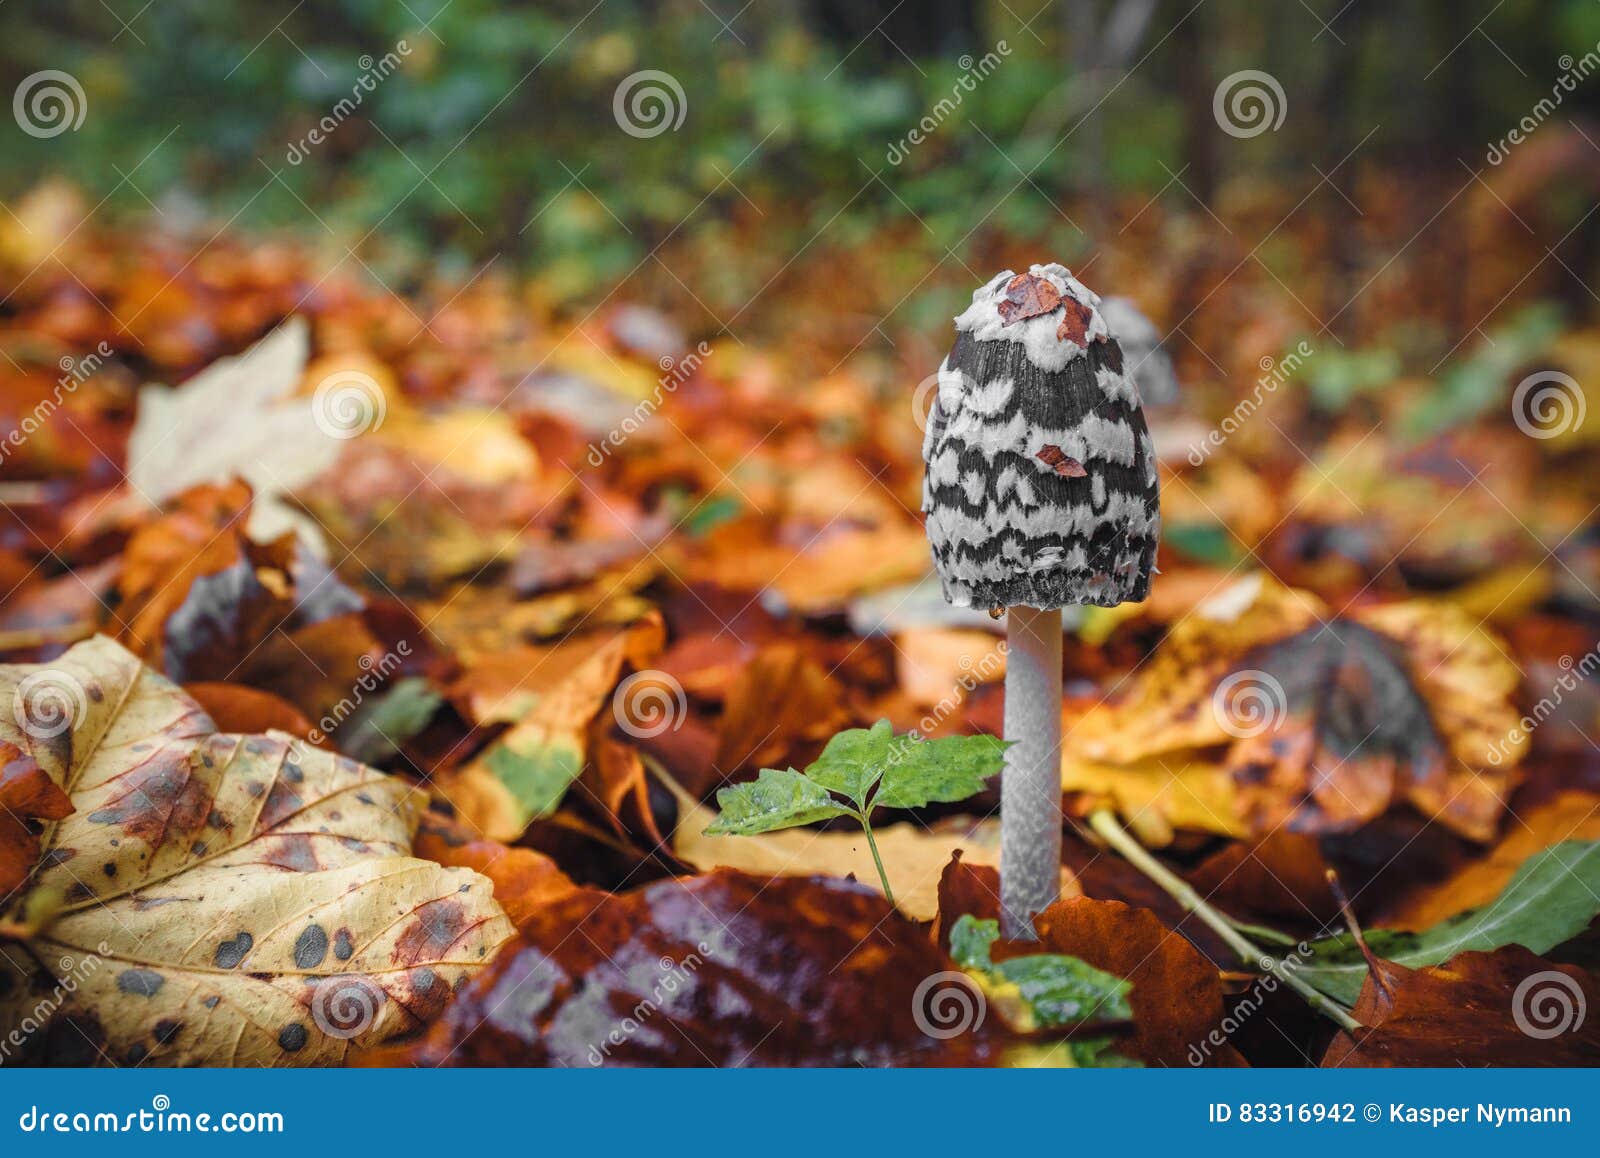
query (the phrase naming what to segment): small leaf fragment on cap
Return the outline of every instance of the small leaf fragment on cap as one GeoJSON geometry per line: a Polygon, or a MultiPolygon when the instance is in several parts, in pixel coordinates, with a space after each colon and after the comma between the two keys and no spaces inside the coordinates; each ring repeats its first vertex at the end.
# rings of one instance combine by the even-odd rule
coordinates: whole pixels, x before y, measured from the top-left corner
{"type": "Polygon", "coordinates": [[[1070,478],[1080,478],[1087,477],[1087,470],[1078,460],[1065,454],[1060,447],[1053,444],[1047,444],[1036,453],[1036,457],[1054,470],[1057,475],[1070,478]]]}
{"type": "Polygon", "coordinates": [[[1080,346],[1088,346],[1088,331],[1094,315],[1092,309],[1087,305],[1069,296],[1062,299],[1066,307],[1061,322],[1056,331],[1057,340],[1070,341],[1080,346]]]}
{"type": "Polygon", "coordinates": [[[1062,294],[1051,281],[1031,273],[1015,275],[1007,284],[1004,293],[1004,299],[999,303],[998,311],[1005,325],[1050,313],[1062,303],[1062,294]]]}

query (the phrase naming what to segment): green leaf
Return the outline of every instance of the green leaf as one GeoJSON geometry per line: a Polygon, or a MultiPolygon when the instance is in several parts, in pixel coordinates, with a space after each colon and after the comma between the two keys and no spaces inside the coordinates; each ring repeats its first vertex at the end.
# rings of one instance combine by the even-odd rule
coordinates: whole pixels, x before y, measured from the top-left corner
{"type": "Polygon", "coordinates": [[[992,945],[999,937],[998,921],[991,919],[981,920],[965,914],[952,926],[950,935],[952,959],[966,971],[987,977],[992,982],[1013,984],[1041,1025],[1058,1026],[1096,1020],[1125,1021],[1134,1017],[1127,998],[1131,984],[1069,955],[1042,953],[1010,958],[997,964],[991,960],[992,945]]]}
{"type": "Polygon", "coordinates": [[[992,970],[991,947],[999,935],[998,921],[992,919],[982,920],[969,915],[962,915],[950,929],[951,957],[964,970],[992,970]]]}
{"type": "MultiPolygon", "coordinates": [[[[1569,841],[1551,847],[1525,861],[1498,897],[1488,905],[1461,913],[1419,934],[1379,929],[1369,931],[1367,940],[1376,955],[1412,969],[1441,963],[1465,951],[1491,951],[1513,942],[1541,954],[1583,932],[1600,908],[1600,841],[1569,841]]],[[[1313,942],[1311,962],[1294,971],[1322,993],[1348,1005],[1355,1003],[1368,970],[1353,936],[1346,934],[1313,942]]]]}
{"type": "Polygon", "coordinates": [[[751,835],[808,824],[838,816],[849,815],[850,810],[834,801],[824,787],[795,770],[762,769],[756,781],[720,789],[717,796],[720,815],[705,831],[710,835],[751,835]]]}
{"type": "Polygon", "coordinates": [[[894,736],[889,720],[881,720],[870,729],[855,729],[837,733],[805,773],[809,778],[851,801],[863,813],[870,807],[915,808],[934,802],[957,802],[978,793],[1003,764],[1004,742],[992,736],[971,736],[924,740],[911,736],[894,736]]]}
{"type": "Polygon", "coordinates": [[[817,784],[850,800],[860,812],[865,810],[868,796],[883,775],[886,766],[893,760],[902,741],[895,738],[889,721],[884,719],[867,729],[853,729],[840,732],[832,737],[817,760],[807,767],[805,775],[817,784]]]}
{"type": "Polygon", "coordinates": [[[895,757],[884,769],[879,789],[872,802],[877,807],[904,808],[920,807],[932,802],[957,802],[981,792],[986,781],[1002,769],[1006,742],[989,735],[975,735],[916,741],[905,736],[895,742],[895,757]]]}
{"type": "Polygon", "coordinates": [[[345,754],[364,763],[377,764],[393,757],[402,745],[416,736],[426,727],[443,698],[426,677],[406,677],[396,682],[385,694],[360,706],[350,717],[335,737],[336,744],[345,754]]]}
{"type": "Polygon", "coordinates": [[[549,816],[556,811],[570,785],[582,771],[583,754],[564,737],[556,736],[544,745],[519,751],[504,743],[491,750],[485,758],[488,770],[500,781],[522,809],[521,819],[525,822],[549,816]]]}
{"type": "Polygon", "coordinates": [[[1131,984],[1071,956],[1046,953],[1013,958],[995,965],[994,971],[1017,987],[1042,1025],[1055,1026],[1098,1020],[1121,1021],[1131,1020],[1133,1015],[1127,998],[1131,984]]]}

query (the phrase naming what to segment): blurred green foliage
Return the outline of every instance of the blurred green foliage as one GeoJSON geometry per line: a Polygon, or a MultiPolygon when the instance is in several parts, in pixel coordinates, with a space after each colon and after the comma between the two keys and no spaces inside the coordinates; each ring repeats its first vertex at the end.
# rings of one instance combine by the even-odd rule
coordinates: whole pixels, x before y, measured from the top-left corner
{"type": "Polygon", "coordinates": [[[1084,240],[1060,206],[1087,186],[1206,196],[1211,179],[1196,128],[1209,123],[1208,95],[1223,74],[1263,66],[1282,80],[1292,112],[1286,131],[1247,141],[1225,140],[1229,172],[1303,163],[1308,144],[1384,129],[1364,154],[1415,157],[1419,141],[1476,153],[1550,87],[1558,55],[1600,42],[1600,7],[1588,0],[1513,0],[1480,6],[1433,0],[1391,8],[1221,0],[1202,6],[1162,0],[1123,72],[1084,76],[1066,0],[948,0],[925,8],[796,0],[560,0],[548,4],[483,0],[156,0],[14,0],[1,9],[0,61],[9,90],[40,68],[68,70],[84,88],[89,111],[82,129],[44,140],[9,131],[2,192],[9,197],[47,173],[65,175],[114,208],[202,204],[215,220],[295,228],[340,248],[377,236],[460,266],[504,253],[534,267],[557,296],[579,295],[623,276],[664,240],[688,235],[730,244],[740,223],[769,231],[774,247],[792,253],[825,228],[831,245],[858,245],[886,225],[903,229],[926,253],[963,255],[985,229],[1044,236],[1069,260],[1084,240]],[[613,120],[612,99],[622,79],[641,69],[665,70],[681,84],[687,108],[681,128],[646,139],[625,135],[613,120]],[[359,84],[365,57],[380,60],[404,42],[403,60],[297,164],[290,151],[359,84]],[[958,91],[923,143],[892,164],[892,147],[958,91]],[[963,56],[980,60],[1005,41],[1004,61],[965,90],[963,56]],[[1406,95],[1433,59],[1424,100],[1406,95]]]}

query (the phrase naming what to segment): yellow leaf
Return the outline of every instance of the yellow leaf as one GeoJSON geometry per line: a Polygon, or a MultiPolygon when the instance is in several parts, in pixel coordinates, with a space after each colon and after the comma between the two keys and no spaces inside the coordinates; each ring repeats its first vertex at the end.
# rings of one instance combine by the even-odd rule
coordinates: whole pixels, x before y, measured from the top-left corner
{"type": "Polygon", "coordinates": [[[193,700],[109,639],[78,644],[50,665],[0,665],[0,698],[18,709],[0,717],[0,738],[27,751],[70,797],[77,811],[44,830],[36,873],[10,906],[9,923],[26,926],[49,900],[49,917],[32,930],[24,951],[4,953],[0,973],[9,975],[0,1007],[5,1032],[37,1019],[40,994],[64,995],[65,1009],[98,1025],[96,1045],[112,1063],[297,1065],[337,1063],[351,1047],[372,1045],[419,1028],[443,1007],[454,987],[481,968],[513,931],[484,877],[409,856],[419,805],[413,789],[370,768],[279,734],[222,735],[193,700]]]}

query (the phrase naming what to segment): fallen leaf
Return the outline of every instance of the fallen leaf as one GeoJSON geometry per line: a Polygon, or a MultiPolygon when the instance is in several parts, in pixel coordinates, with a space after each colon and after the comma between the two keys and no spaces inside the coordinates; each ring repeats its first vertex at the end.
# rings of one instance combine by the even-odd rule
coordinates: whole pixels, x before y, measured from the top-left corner
{"type": "Polygon", "coordinates": [[[1064,786],[1086,792],[1130,779],[1159,780],[1162,768],[1178,779],[1225,773],[1223,792],[1210,792],[1204,815],[1187,814],[1183,824],[1229,835],[1264,833],[1281,826],[1300,833],[1350,832],[1404,803],[1469,839],[1486,842],[1494,836],[1525,748],[1512,698],[1518,672],[1488,633],[1453,607],[1423,601],[1355,609],[1334,617],[1312,597],[1266,584],[1250,608],[1223,621],[1193,614],[1176,624],[1125,695],[1094,707],[1074,725],[1063,751],[1064,786]]]}
{"type": "MultiPolygon", "coordinates": [[[[1152,912],[1115,901],[1103,901],[1081,896],[1056,902],[1034,918],[1043,947],[1071,956],[1132,983],[1130,998],[1136,1032],[1118,1048],[1148,1063],[1172,1066],[1192,1065],[1192,1050],[1223,1025],[1225,1013],[1220,977],[1215,966],[1181,935],[1166,927],[1152,912]]],[[[1243,1063],[1231,1046],[1225,1045],[1206,1054],[1212,1064],[1235,1065],[1243,1063]]]]}
{"type": "Polygon", "coordinates": [[[1590,976],[1573,967],[1554,965],[1517,945],[1491,953],[1465,952],[1440,965],[1414,971],[1385,963],[1380,978],[1368,974],[1352,1013],[1364,1028],[1336,1035],[1320,1063],[1325,1067],[1600,1066],[1600,1019],[1586,1016],[1588,1008],[1600,999],[1600,991],[1590,976]]]}
{"type": "Polygon", "coordinates": [[[221,359],[176,389],[148,385],[140,393],[138,415],[129,438],[127,476],[133,492],[158,505],[197,484],[223,484],[236,477],[244,479],[255,494],[249,529],[260,538],[274,538],[292,529],[317,539],[314,525],[295,513],[279,497],[316,479],[334,463],[344,442],[319,422],[314,399],[293,397],[309,356],[309,340],[306,322],[295,316],[238,357],[221,359]]]}
{"type": "Polygon", "coordinates": [[[1470,909],[1487,905],[1498,896],[1527,861],[1547,848],[1566,841],[1600,841],[1600,798],[1588,791],[1571,790],[1558,793],[1554,798],[1517,810],[1517,823],[1509,825],[1504,836],[1483,856],[1470,861],[1446,879],[1414,891],[1407,889],[1398,903],[1384,908],[1384,924],[1402,929],[1426,929],[1470,909]]]}
{"type": "Polygon", "coordinates": [[[276,731],[309,740],[314,729],[311,723],[291,704],[277,695],[241,684],[224,682],[197,682],[183,685],[183,692],[195,700],[221,731],[245,733],[276,731]]]}
{"type": "Polygon", "coordinates": [[[468,765],[437,776],[435,787],[485,835],[498,840],[516,840],[533,820],[552,815],[587,761],[587,728],[610,699],[621,720],[627,695],[612,696],[629,651],[639,660],[659,647],[659,631],[647,632],[654,643],[642,645],[629,630],[603,635],[581,659],[561,645],[544,654],[523,678],[532,678],[525,697],[517,687],[497,683],[493,698],[476,703],[489,719],[504,718],[509,705],[523,710],[514,724],[468,765]]]}
{"type": "MultiPolygon", "coordinates": [[[[1485,952],[1516,943],[1535,953],[1547,952],[1583,932],[1600,910],[1600,842],[1573,841],[1557,845],[1527,860],[1495,900],[1485,907],[1461,913],[1418,934],[1373,928],[1365,936],[1372,950],[1385,959],[1410,968],[1435,965],[1466,951],[1485,952]]],[[[1311,985],[1343,1003],[1354,1002],[1370,970],[1352,935],[1345,934],[1312,942],[1310,960],[1295,970],[1311,985]]]]}
{"type": "Polygon", "coordinates": [[[486,1065],[634,1066],[975,1065],[995,1062],[1008,1036],[998,1020],[969,1018],[969,1032],[926,1034],[925,980],[951,972],[951,962],[873,890],[840,880],[762,877],[720,870],[707,876],[663,881],[589,905],[586,899],[543,910],[414,1048],[374,1059],[389,1064],[473,1066],[486,1065]]]}
{"type": "Polygon", "coordinates": [[[63,819],[73,811],[71,801],[28,754],[10,743],[0,742],[0,905],[8,900],[13,891],[25,882],[40,857],[40,841],[30,821],[63,819]]]}
{"type": "Polygon", "coordinates": [[[75,646],[52,665],[0,667],[0,694],[22,706],[17,719],[0,718],[0,739],[28,750],[77,811],[45,828],[38,868],[8,915],[13,928],[33,929],[24,954],[8,952],[0,1021],[10,1030],[35,1010],[42,994],[70,992],[64,1010],[95,1023],[103,1057],[117,1064],[323,1064],[340,1061],[350,1049],[414,1031],[440,1012],[455,987],[484,966],[512,930],[483,877],[409,856],[418,798],[403,783],[283,735],[220,735],[196,703],[112,641],[98,638],[75,646]]]}

